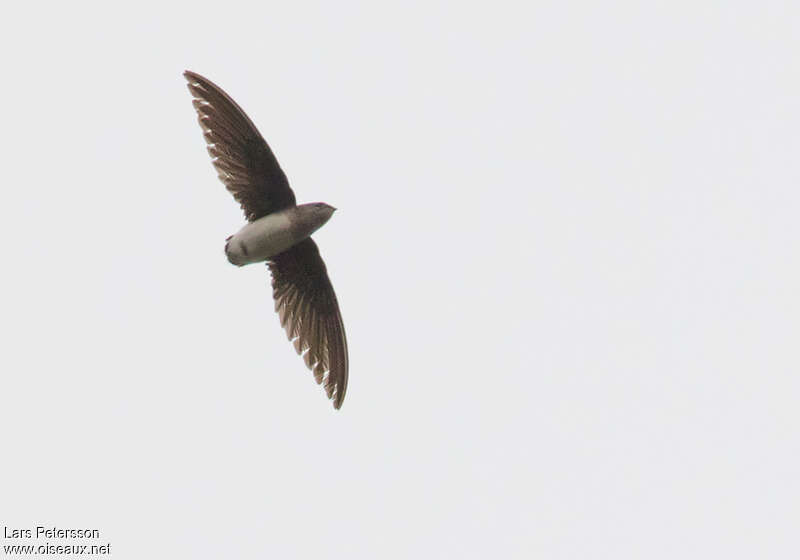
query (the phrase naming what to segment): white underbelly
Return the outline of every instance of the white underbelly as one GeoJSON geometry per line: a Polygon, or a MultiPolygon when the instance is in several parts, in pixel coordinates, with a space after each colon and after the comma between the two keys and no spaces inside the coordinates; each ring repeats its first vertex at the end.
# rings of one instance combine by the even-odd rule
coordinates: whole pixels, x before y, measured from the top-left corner
{"type": "Polygon", "coordinates": [[[266,216],[246,225],[233,236],[229,240],[226,246],[226,253],[230,262],[239,266],[246,264],[264,261],[290,248],[302,239],[297,236],[296,228],[292,227],[291,221],[287,212],[278,212],[266,216]]]}

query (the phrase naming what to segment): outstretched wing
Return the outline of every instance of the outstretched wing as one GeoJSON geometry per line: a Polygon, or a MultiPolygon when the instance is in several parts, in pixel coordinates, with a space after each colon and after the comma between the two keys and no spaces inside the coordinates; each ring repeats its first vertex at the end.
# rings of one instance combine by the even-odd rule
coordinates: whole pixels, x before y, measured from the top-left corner
{"type": "Polygon", "coordinates": [[[310,237],[275,257],[268,263],[272,276],[273,295],[281,323],[299,354],[305,351],[304,358],[306,364],[312,371],[317,383],[323,383],[327,394],[337,409],[341,407],[346,392],[348,377],[348,353],[344,328],[335,294],[316,244],[310,237]]]}
{"type": "Polygon", "coordinates": [[[193,103],[208,146],[208,150],[219,177],[240,204],[247,219],[251,222],[268,214],[295,205],[295,197],[284,174],[270,148],[246,114],[223,90],[207,79],[187,70],[184,75],[188,82],[188,87],[194,98],[193,103]]]}

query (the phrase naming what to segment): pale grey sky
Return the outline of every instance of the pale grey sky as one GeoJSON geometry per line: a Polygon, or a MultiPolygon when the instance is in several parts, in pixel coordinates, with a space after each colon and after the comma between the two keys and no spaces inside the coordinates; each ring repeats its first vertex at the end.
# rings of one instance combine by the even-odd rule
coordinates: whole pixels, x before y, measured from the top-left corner
{"type": "Polygon", "coordinates": [[[4,182],[0,226],[5,245],[1,301],[3,338],[0,414],[2,433],[0,524],[11,526],[98,527],[117,560],[244,558],[541,558],[556,559],[795,558],[800,510],[798,430],[800,303],[800,144],[799,5],[792,2],[341,2],[178,3],[14,5],[1,23],[4,182]],[[301,202],[325,201],[340,209],[316,236],[340,302],[350,349],[350,385],[342,411],[335,412],[283,334],[274,311],[266,266],[232,267],[223,254],[224,239],[245,223],[238,206],[214,174],[181,72],[188,68],[209,77],[236,98],[270,143],[301,202]]]}

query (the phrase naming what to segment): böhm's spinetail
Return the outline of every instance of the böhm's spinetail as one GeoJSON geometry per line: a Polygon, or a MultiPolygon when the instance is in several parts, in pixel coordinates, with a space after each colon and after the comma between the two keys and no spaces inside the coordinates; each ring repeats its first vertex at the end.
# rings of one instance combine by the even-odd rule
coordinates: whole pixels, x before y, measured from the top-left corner
{"type": "Polygon", "coordinates": [[[296,204],[295,196],[271,149],[246,114],[223,90],[207,79],[189,70],[184,73],[212,160],[219,177],[241,206],[248,222],[241,230],[226,240],[225,251],[229,261],[237,266],[266,261],[272,276],[273,296],[281,324],[319,383],[323,385],[335,408],[340,408],[345,396],[348,379],[348,353],[345,332],[336,296],[316,244],[309,236],[329,220],[335,209],[324,203],[296,204]]]}

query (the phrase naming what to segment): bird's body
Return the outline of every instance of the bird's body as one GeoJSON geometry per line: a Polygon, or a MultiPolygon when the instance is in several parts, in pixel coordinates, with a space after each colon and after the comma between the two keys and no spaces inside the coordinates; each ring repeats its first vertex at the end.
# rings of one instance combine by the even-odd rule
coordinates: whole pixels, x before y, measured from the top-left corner
{"type": "Polygon", "coordinates": [[[265,216],[247,224],[226,240],[225,251],[230,263],[238,266],[265,261],[289,249],[309,236],[327,222],[335,209],[323,203],[312,203],[292,207],[265,216]]]}
{"type": "Polygon", "coordinates": [[[229,261],[237,266],[266,261],[272,275],[273,298],[282,326],[318,382],[324,385],[327,394],[337,409],[342,405],[348,383],[348,355],[346,338],[337,299],[316,245],[310,235],[329,220],[335,209],[324,203],[296,204],[295,196],[272,151],[247,115],[222,89],[198,74],[186,70],[185,75],[213,163],[222,181],[240,204],[249,223],[226,240],[225,251],[229,261]]]}

